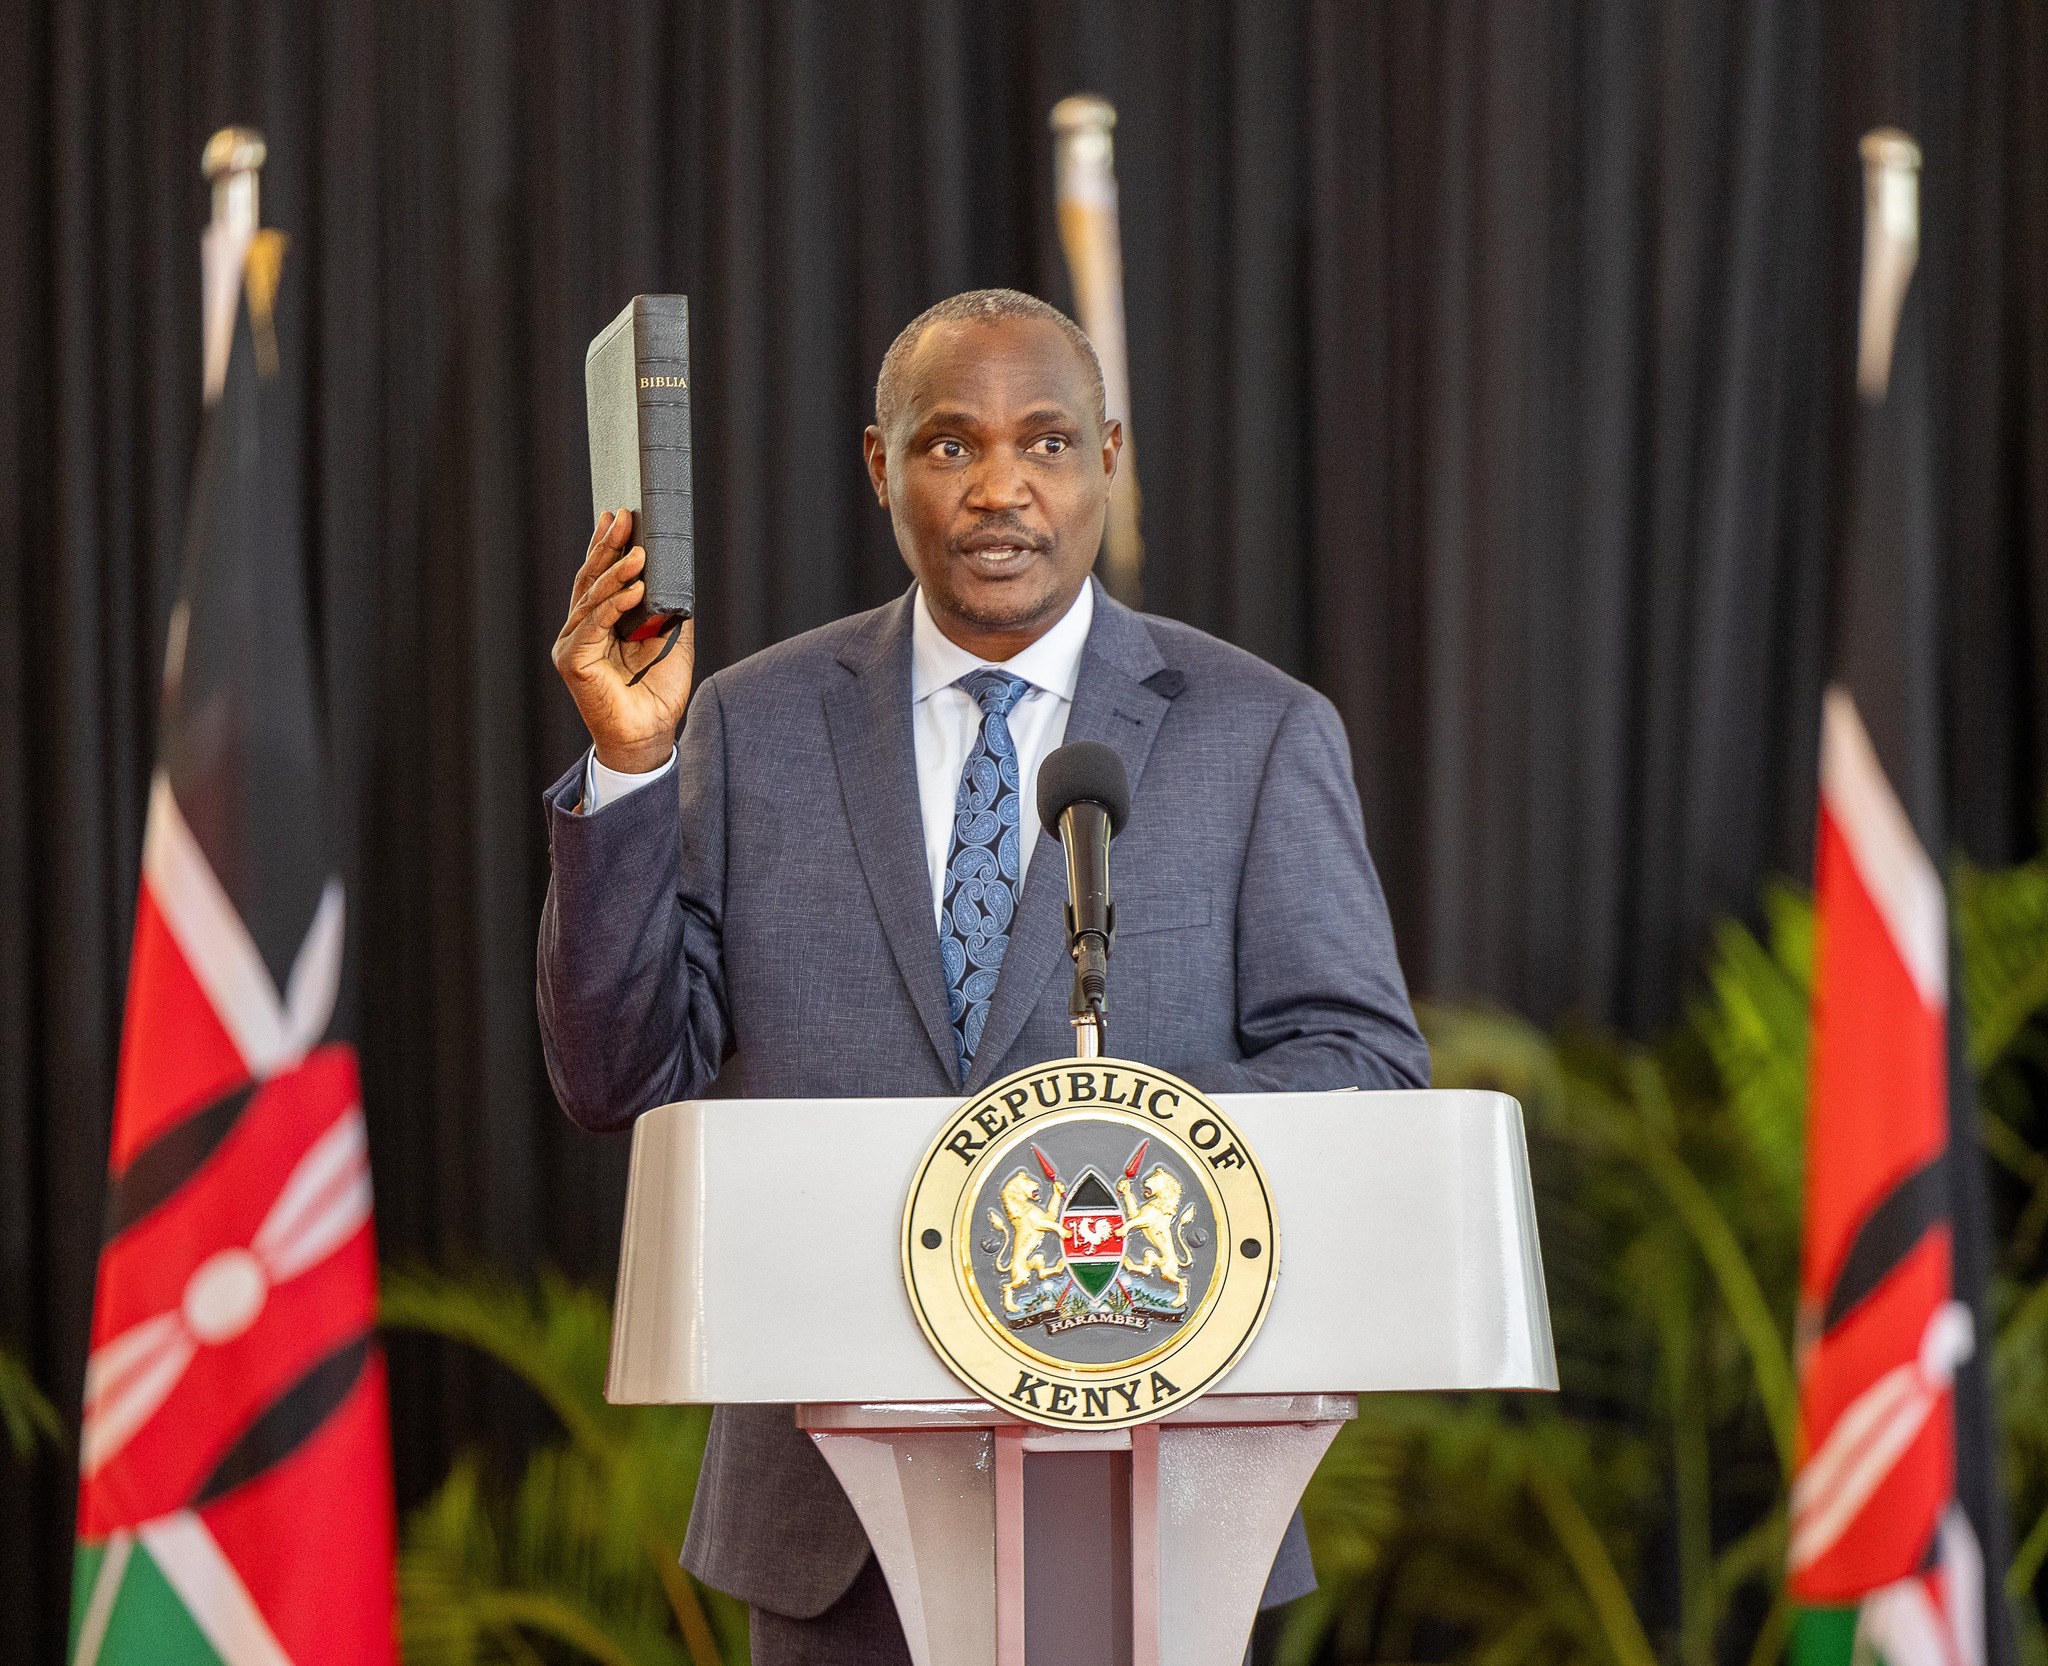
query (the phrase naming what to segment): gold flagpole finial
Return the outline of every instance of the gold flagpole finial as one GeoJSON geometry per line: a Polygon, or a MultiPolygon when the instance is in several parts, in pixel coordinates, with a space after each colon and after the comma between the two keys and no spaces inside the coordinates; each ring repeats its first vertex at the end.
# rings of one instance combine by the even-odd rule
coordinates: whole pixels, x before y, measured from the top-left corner
{"type": "Polygon", "coordinates": [[[258,194],[261,169],[267,157],[267,145],[261,132],[251,127],[229,126],[218,130],[209,140],[202,154],[201,175],[213,185],[213,217],[215,224],[225,221],[253,233],[260,221],[258,194]]]}
{"type": "Polygon", "coordinates": [[[202,237],[202,307],[203,391],[206,404],[212,404],[224,389],[245,260],[260,228],[259,181],[268,148],[261,133],[252,127],[230,126],[218,130],[206,144],[201,161],[202,176],[212,184],[212,219],[202,237]]]}
{"type": "Polygon", "coordinates": [[[1069,96],[1057,102],[1050,112],[1049,123],[1055,135],[1083,137],[1083,143],[1089,145],[1088,160],[1107,164],[1109,135],[1116,122],[1116,111],[1108,101],[1096,95],[1083,93],[1069,96]]]}
{"type": "Polygon", "coordinates": [[[259,129],[230,124],[211,136],[202,154],[201,168],[203,177],[211,181],[226,173],[260,169],[267,156],[266,142],[259,129]]]}
{"type": "Polygon", "coordinates": [[[1887,394],[1900,317],[1917,260],[1919,241],[1919,177],[1922,161],[1921,150],[1908,134],[1896,128],[1878,128],[1866,134],[1859,143],[1865,181],[1865,237],[1859,313],[1858,391],[1866,403],[1882,403],[1887,394]]]}

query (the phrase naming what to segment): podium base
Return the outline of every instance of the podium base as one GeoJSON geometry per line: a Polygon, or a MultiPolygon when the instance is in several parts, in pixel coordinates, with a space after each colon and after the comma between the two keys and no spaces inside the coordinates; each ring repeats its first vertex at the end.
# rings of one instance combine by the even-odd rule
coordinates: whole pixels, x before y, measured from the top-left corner
{"type": "Polygon", "coordinates": [[[1270,1567],[1297,1501],[1342,1423],[1357,1414],[1353,1395],[1211,1395],[1159,1422],[1111,1432],[1051,1430],[1017,1420],[980,1401],[799,1405],[795,1416],[830,1464],[858,1512],[892,1592],[915,1666],[1010,1666],[1085,1659],[1126,1666],[1232,1666],[1242,1661],[1270,1567]]]}

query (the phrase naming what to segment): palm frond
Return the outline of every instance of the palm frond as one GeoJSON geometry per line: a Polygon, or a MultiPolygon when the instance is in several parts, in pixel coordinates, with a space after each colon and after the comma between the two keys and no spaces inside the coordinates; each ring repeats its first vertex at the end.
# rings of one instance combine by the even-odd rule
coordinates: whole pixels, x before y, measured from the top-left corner
{"type": "MultiPolygon", "coordinates": [[[[1415,1426],[1417,1475],[1398,1527],[1376,1548],[1379,1569],[1413,1569],[1454,1554],[1459,1568],[1456,1609],[1469,1641],[1454,1654],[1468,1666],[1545,1666],[1565,1660],[1644,1666],[1669,1651],[1692,1663],[1713,1659],[1721,1625],[1752,1571],[1716,1560],[1732,1508],[1763,1524],[1777,1512],[1791,1433],[1790,1290],[1796,1264],[1811,915],[1789,891],[1770,900],[1770,946],[1733,926],[1721,936],[1708,990],[1682,1043],[1651,1050],[1581,1026],[1550,1035],[1500,1012],[1428,1008],[1424,1020],[1441,1086],[1489,1086],[1515,1095],[1524,1106],[1564,1399],[1554,1406],[1478,1401],[1426,1412],[1415,1426]],[[1648,1629],[1630,1600],[1654,1542],[1675,1547],[1681,1596],[1669,1645],[1648,1629]],[[1731,1115],[1729,1077],[1739,1077],[1745,1108],[1731,1115]]],[[[1449,1614],[1444,1596],[1381,1573],[1355,1585],[1381,1614],[1376,1657],[1402,1625],[1449,1614]]],[[[1325,1622],[1333,1638],[1345,1628],[1340,1614],[1325,1622]]]]}
{"type": "Polygon", "coordinates": [[[1565,1088],[1557,1040],[1524,1018],[1495,1008],[1459,1006],[1419,1001],[1414,1008],[1431,1050],[1433,1084],[1441,1088],[1484,1088],[1506,1093],[1520,1101],[1526,1110],[1556,1104],[1565,1088]]]}
{"type": "Polygon", "coordinates": [[[1707,976],[1708,994],[1691,1009],[1691,1028],[1703,1044],[1717,1074],[1723,1113],[1755,1170],[1776,1219],[1797,1225],[1801,1200],[1813,951],[1813,909],[1808,897],[1777,884],[1765,892],[1766,940],[1762,942],[1738,921],[1724,921],[1715,931],[1707,976]]]}
{"type": "Polygon", "coordinates": [[[500,1553],[481,1495],[479,1465],[475,1456],[459,1457],[439,1489],[407,1518],[398,1569],[401,1627],[408,1666],[497,1666],[507,1655],[479,1617],[475,1599],[479,1589],[489,1589],[500,1578],[500,1553]]]}
{"type": "Polygon", "coordinates": [[[1385,1545],[1403,1517],[1400,1484],[1408,1444],[1400,1433],[1374,1421],[1353,1420],[1338,1433],[1301,1503],[1312,1529],[1319,1580],[1346,1583],[1375,1570],[1385,1545]]]}
{"type": "Polygon", "coordinates": [[[1589,1563],[1584,1542],[1559,1537],[1540,1494],[1554,1480],[1567,1489],[1602,1545],[1631,1545],[1654,1513],[1657,1474],[1641,1439],[1626,1425],[1567,1421],[1540,1404],[1512,1396],[1388,1395],[1365,1398],[1359,1419],[1342,1433],[1303,1501],[1324,1594],[1290,1611],[1275,1656],[1282,1663],[1306,1662],[1326,1647],[1384,1658],[1405,1659],[1420,1631],[1450,1628],[1468,1639],[1457,1655],[1475,1666],[1614,1666],[1603,1618],[1613,1624],[1612,1594],[1638,1572],[1632,1561],[1620,1568],[1603,1549],[1589,1563]],[[1601,1601],[1593,1601],[1581,1573],[1603,1558],[1606,1574],[1593,1580],[1601,1601]]]}
{"type": "Polygon", "coordinates": [[[537,1666],[544,1656],[538,1644],[565,1648],[602,1666],[690,1666],[688,1657],[666,1632],[666,1610],[632,1542],[622,1544],[603,1504],[603,1490],[586,1461],[572,1451],[538,1454],[519,1490],[508,1532],[495,1522],[476,1458],[460,1459],[441,1488],[409,1519],[398,1572],[406,1660],[413,1666],[537,1666]]]}
{"type": "Polygon", "coordinates": [[[1556,1538],[1564,1550],[1617,1666],[1657,1666],[1657,1657],[1637,1615],[1627,1587],[1616,1568],[1607,1543],[1571,1488],[1546,1464],[1539,1461],[1531,1465],[1528,1484],[1556,1538]]]}
{"type": "Polygon", "coordinates": [[[0,1423],[4,1423],[10,1443],[17,1457],[25,1460],[32,1455],[41,1440],[58,1447],[63,1444],[63,1426],[54,1407],[37,1386],[24,1365],[5,1349],[0,1349],[0,1423]]]}
{"type": "Polygon", "coordinates": [[[1953,919],[1961,951],[1964,1005],[1968,1020],[1971,1060],[1981,1073],[2006,1054],[2028,1024],[2048,1003],[2048,857],[2010,868],[1988,871],[1965,861],[1958,864],[1951,885],[1953,919]]]}
{"type": "Polygon", "coordinates": [[[622,1505],[608,1474],[577,1447],[550,1447],[533,1452],[512,1495],[504,1538],[504,1567],[511,1582],[518,1588],[571,1593],[594,1609],[613,1615],[630,1629],[661,1631],[669,1612],[662,1586],[650,1577],[643,1522],[637,1510],[622,1505]]]}
{"type": "Polygon", "coordinates": [[[532,1288],[516,1285],[486,1270],[455,1277],[420,1267],[386,1268],[380,1286],[380,1319],[386,1326],[424,1331],[458,1341],[492,1357],[536,1391],[576,1440],[596,1450],[610,1446],[620,1427],[620,1410],[604,1401],[602,1387],[609,1359],[610,1310],[600,1295],[575,1288],[549,1272],[532,1288]]]}
{"type": "Polygon", "coordinates": [[[1992,1302],[1999,1322],[1991,1362],[1992,1383],[2003,1436],[2005,1485],[2015,1509],[2014,1538],[2017,1547],[2011,1571],[2015,1597],[2030,1589],[2048,1560],[2048,1460],[2048,1278],[2027,1286],[2005,1281],[1995,1289],[1992,1302]]]}
{"type": "MultiPolygon", "coordinates": [[[[473,1540],[499,1546],[493,1579],[441,1621],[420,1610],[425,1635],[483,1638],[461,1646],[514,1652],[535,1626],[560,1644],[592,1652],[576,1639],[576,1614],[615,1614],[621,1638],[646,1659],[649,1638],[666,1644],[666,1615],[672,1617],[696,1666],[744,1656],[744,1610],[729,1600],[701,1590],[677,1564],[708,1432],[709,1408],[611,1406],[603,1397],[612,1316],[604,1298],[547,1273],[530,1290],[484,1272],[456,1278],[414,1268],[385,1273],[381,1312],[386,1323],[446,1337],[482,1351],[533,1388],[559,1417],[569,1441],[534,1452],[511,1499],[491,1498],[472,1478],[408,1528],[407,1547],[443,1545],[462,1509],[481,1516],[473,1540]],[[497,1631],[477,1631],[483,1614],[496,1614],[497,1631]]],[[[430,1608],[452,1602],[444,1555],[422,1562],[416,1600],[430,1608]]]]}
{"type": "MultiPolygon", "coordinates": [[[[1776,885],[1764,897],[1762,932],[1723,923],[1685,1026],[1652,1049],[1579,1027],[1550,1035],[1507,1013],[1440,1007],[1421,1009],[1441,1085],[1497,1087],[1523,1102],[1564,1396],[1550,1407],[1373,1405],[1376,1441],[1404,1422],[1410,1439],[1394,1520],[1377,1499],[1352,1522],[1338,1498],[1313,1498],[1312,1537],[1332,1544],[1333,1594],[1288,1627],[1289,1661],[1334,1647],[1336,1659],[1398,1659],[1424,1631],[1461,1666],[1557,1666],[1565,1660],[1644,1664],[1646,1653],[1698,1665],[1747,1653],[1753,1666],[1774,1666],[1786,1648],[1784,1492],[1793,1414],[1790,1332],[1799,1248],[1815,915],[1804,894],[1776,885]],[[1626,1605],[1653,1550],[1675,1579],[1676,1610],[1661,1633],[1626,1605]],[[1747,1638],[1723,1633],[1735,1611],[1753,1616],[1747,1638]]],[[[2028,1599],[2048,1568],[2048,1290],[2038,1265],[2048,1214],[2048,858],[2006,872],[1958,869],[1953,907],[1988,1149],[2002,1167],[2001,1219],[2011,1222],[1992,1305],[1997,1328],[1993,1365],[2018,1553],[2007,1575],[2010,1594],[2028,1599]]],[[[2048,1666],[2038,1609],[2027,1599],[2020,1615],[2030,1666],[2048,1666]]]]}

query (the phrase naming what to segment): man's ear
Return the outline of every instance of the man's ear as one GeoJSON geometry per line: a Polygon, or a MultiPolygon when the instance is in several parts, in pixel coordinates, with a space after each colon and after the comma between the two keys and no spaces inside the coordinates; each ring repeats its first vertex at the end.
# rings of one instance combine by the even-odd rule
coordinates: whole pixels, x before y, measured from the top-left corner
{"type": "Polygon", "coordinates": [[[885,510],[889,509],[886,447],[880,429],[871,423],[863,432],[863,448],[865,464],[879,504],[885,510]]]}
{"type": "Polygon", "coordinates": [[[1120,461],[1121,452],[1124,442],[1123,428],[1120,419],[1107,419],[1102,431],[1102,450],[1106,474],[1113,480],[1120,461]]]}

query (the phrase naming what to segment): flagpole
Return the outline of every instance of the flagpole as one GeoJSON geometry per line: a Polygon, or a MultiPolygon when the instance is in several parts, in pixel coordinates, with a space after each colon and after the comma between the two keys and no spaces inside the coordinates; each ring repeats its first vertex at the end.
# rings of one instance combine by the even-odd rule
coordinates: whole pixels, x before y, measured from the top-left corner
{"type": "Polygon", "coordinates": [[[1799,1461],[1789,1492],[1786,1597],[1793,1606],[1793,1666],[1845,1666],[1872,1657],[1892,1666],[1982,1666],[1987,1654],[1983,1527],[1997,1524],[1987,1457],[1965,1463],[1959,1436],[1967,1419],[1989,1424],[1969,1373],[1979,1308],[1969,1264],[1978,1227],[1956,1202],[1976,1145],[1957,1138],[1949,910],[1940,870],[1938,660],[1925,624],[1938,575],[1924,335],[1902,321],[1919,255],[1919,148],[1905,132],[1881,127],[1861,139],[1866,215],[1857,335],[1856,461],[1843,556],[1834,674],[1823,696],[1815,870],[1814,960],[1798,1331],[1799,1461]]]}
{"type": "Polygon", "coordinates": [[[260,225],[260,171],[268,151],[261,132],[246,126],[227,126],[216,132],[206,144],[201,161],[202,176],[212,185],[212,218],[201,239],[203,354],[203,395],[208,406],[216,401],[224,389],[243,266],[260,225]]]}
{"type": "Polygon", "coordinates": [[[1140,499],[1132,434],[1118,203],[1111,136],[1116,110],[1102,98],[1083,94],[1062,99],[1052,110],[1049,122],[1055,134],[1056,196],[1060,234],[1070,273],[1079,321],[1095,347],[1104,377],[1106,415],[1123,424],[1124,444],[1111,495],[1103,562],[1103,581],[1114,596],[1132,606],[1141,602],[1143,550],[1139,517],[1140,499]]]}
{"type": "Polygon", "coordinates": [[[1865,401],[1880,405],[1887,395],[1900,315],[1917,262],[1919,243],[1918,187],[1922,152],[1909,135],[1896,128],[1878,128],[1866,134],[1859,143],[1865,181],[1865,239],[1859,312],[1858,391],[1865,401]]]}
{"type": "Polygon", "coordinates": [[[260,135],[231,127],[208,143],[202,165],[215,205],[202,245],[202,361],[209,411],[195,461],[181,578],[169,628],[108,1153],[108,1197],[81,1417],[72,1666],[148,1666],[170,1653],[232,1664],[396,1666],[393,1576],[395,1535],[386,1372],[376,1333],[376,1248],[368,1144],[356,1050],[334,1020],[343,975],[344,895],[331,848],[319,709],[296,540],[304,515],[272,320],[285,239],[258,223],[260,135]]]}

